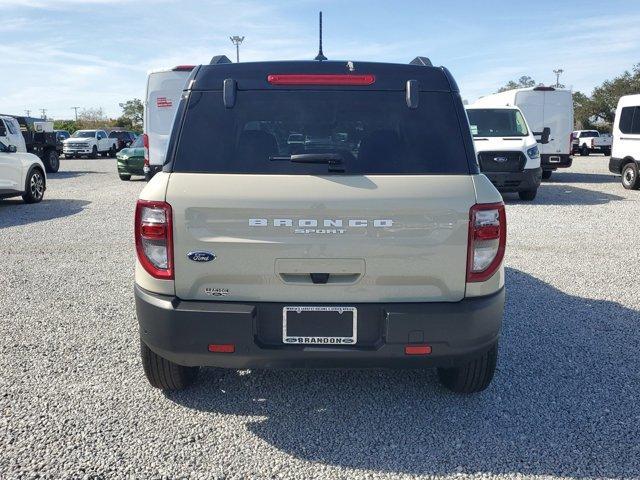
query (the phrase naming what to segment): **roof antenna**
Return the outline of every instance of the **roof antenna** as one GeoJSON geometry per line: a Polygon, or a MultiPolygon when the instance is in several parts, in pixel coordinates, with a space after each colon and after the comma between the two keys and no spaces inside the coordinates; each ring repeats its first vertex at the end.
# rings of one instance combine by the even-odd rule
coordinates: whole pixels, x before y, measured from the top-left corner
{"type": "Polygon", "coordinates": [[[327,60],[323,53],[322,46],[322,13],[320,10],[319,15],[319,50],[318,54],[315,58],[315,60],[320,61],[327,60]]]}

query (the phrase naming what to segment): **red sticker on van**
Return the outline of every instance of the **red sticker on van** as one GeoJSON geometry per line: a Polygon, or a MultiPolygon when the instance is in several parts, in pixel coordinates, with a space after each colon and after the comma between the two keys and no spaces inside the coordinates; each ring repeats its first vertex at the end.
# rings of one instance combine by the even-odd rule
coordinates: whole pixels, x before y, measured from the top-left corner
{"type": "Polygon", "coordinates": [[[158,97],[157,100],[157,107],[162,108],[166,107],[170,107],[172,106],[172,102],[171,100],[166,98],[167,97],[158,97]]]}

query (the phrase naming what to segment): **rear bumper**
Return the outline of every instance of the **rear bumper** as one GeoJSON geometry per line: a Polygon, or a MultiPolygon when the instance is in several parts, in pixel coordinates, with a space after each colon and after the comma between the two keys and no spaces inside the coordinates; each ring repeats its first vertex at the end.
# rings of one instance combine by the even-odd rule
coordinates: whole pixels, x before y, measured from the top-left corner
{"type": "MultiPolygon", "coordinates": [[[[589,152],[594,152],[603,153],[605,154],[610,152],[612,147],[611,145],[607,146],[599,146],[587,147],[589,152]]],[[[579,146],[574,145],[572,148],[572,154],[575,155],[580,153],[581,147],[579,146]]]]}
{"type": "MultiPolygon", "coordinates": [[[[160,295],[146,291],[135,285],[136,308],[141,338],[154,352],[178,364],[189,366],[212,366],[239,369],[247,368],[336,367],[399,367],[454,366],[482,354],[497,341],[502,323],[505,296],[504,289],[485,297],[469,298],[453,303],[405,303],[349,304],[358,308],[358,343],[353,346],[319,346],[285,345],[282,341],[282,308],[297,303],[257,303],[182,301],[175,297],[160,295]],[[432,354],[423,356],[406,356],[403,347],[411,343],[432,345],[432,354]],[[235,353],[210,353],[207,346],[212,343],[235,345],[235,353]]],[[[301,305],[311,305],[305,302],[297,302],[301,305]]]]}
{"type": "Polygon", "coordinates": [[[130,159],[124,160],[119,158],[117,161],[117,168],[119,173],[123,174],[140,175],[144,175],[143,164],[143,159],[130,159]]]}
{"type": "Polygon", "coordinates": [[[80,148],[74,147],[72,148],[68,147],[64,147],[63,150],[63,154],[80,155],[88,154],[92,153],[92,148],[80,148]]]}
{"type": "Polygon", "coordinates": [[[539,186],[541,182],[542,168],[539,168],[533,169],[526,169],[520,172],[483,172],[500,192],[517,192],[531,190],[536,190],[539,186]]]}
{"type": "Polygon", "coordinates": [[[571,167],[572,163],[572,157],[568,154],[541,154],[541,163],[543,170],[555,170],[558,168],[567,168],[571,167]]]}

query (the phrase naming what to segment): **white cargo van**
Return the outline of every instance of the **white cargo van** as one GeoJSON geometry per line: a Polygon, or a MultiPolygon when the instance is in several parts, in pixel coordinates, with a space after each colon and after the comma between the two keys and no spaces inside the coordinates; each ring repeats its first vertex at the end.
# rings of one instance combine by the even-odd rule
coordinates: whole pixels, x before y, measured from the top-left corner
{"type": "Polygon", "coordinates": [[[625,189],[640,189],[639,173],[640,163],[640,94],[622,96],[618,102],[613,129],[613,144],[609,167],[611,172],[622,175],[622,183],[625,189]]]}
{"type": "MultiPolygon", "coordinates": [[[[467,107],[468,117],[480,168],[500,192],[517,192],[522,200],[530,201],[534,199],[541,181],[542,170],[539,150],[536,139],[519,108],[514,106],[480,107],[467,107]]],[[[542,144],[548,141],[547,135],[543,133],[542,144]]]]}
{"type": "Polygon", "coordinates": [[[148,76],[143,115],[145,156],[144,165],[145,178],[148,180],[161,169],[165,159],[170,134],[178,104],[187,79],[195,66],[189,65],[182,65],[169,69],[159,70],[150,72],[148,76]]]}
{"type": "Polygon", "coordinates": [[[571,150],[571,137],[574,122],[572,92],[569,90],[540,86],[527,88],[515,89],[486,96],[476,101],[472,106],[494,106],[498,105],[515,106],[520,108],[535,135],[542,135],[546,127],[550,129],[549,141],[546,145],[539,143],[543,173],[541,178],[546,179],[550,178],[552,171],[561,168],[568,168],[572,165],[571,150]]]}

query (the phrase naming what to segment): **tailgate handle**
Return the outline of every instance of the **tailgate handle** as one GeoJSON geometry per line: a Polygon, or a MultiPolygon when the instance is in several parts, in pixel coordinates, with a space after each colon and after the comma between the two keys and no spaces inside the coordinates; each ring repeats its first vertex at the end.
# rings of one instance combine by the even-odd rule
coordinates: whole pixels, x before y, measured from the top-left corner
{"type": "Polygon", "coordinates": [[[328,282],[330,275],[329,273],[310,273],[310,275],[311,279],[314,284],[325,284],[328,282]]]}
{"type": "Polygon", "coordinates": [[[281,278],[284,283],[303,285],[309,285],[342,284],[346,285],[358,282],[365,274],[365,264],[364,259],[341,258],[343,259],[276,259],[275,266],[275,273],[281,278]]]}
{"type": "Polygon", "coordinates": [[[289,284],[309,285],[342,284],[346,285],[356,283],[361,278],[362,274],[356,273],[306,273],[302,274],[296,273],[280,273],[279,275],[284,283],[289,284]]]}

